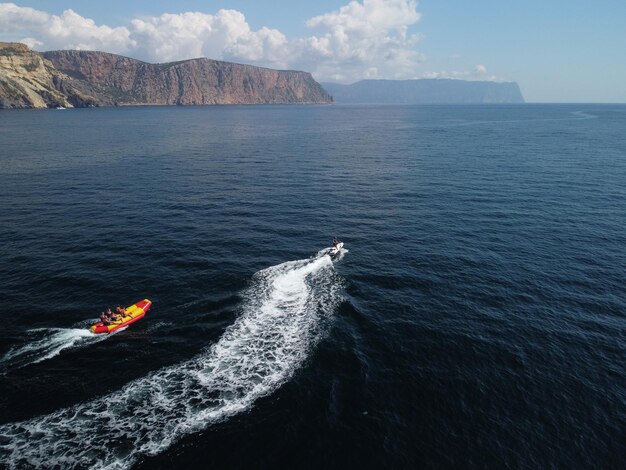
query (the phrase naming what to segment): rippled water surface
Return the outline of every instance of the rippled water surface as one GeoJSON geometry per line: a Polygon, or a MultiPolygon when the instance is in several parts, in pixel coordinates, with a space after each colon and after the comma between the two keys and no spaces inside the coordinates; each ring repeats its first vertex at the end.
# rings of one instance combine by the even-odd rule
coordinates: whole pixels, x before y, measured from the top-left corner
{"type": "Polygon", "coordinates": [[[621,468],[626,449],[626,106],[574,105],[456,106],[336,106],[161,107],[1,112],[0,121],[0,467],[207,468],[501,467],[621,468]],[[154,303],[144,319],[110,336],[92,335],[87,329],[105,306],[128,305],[147,297],[154,303]],[[322,252],[334,235],[343,238],[347,249],[334,261],[322,252]]]}

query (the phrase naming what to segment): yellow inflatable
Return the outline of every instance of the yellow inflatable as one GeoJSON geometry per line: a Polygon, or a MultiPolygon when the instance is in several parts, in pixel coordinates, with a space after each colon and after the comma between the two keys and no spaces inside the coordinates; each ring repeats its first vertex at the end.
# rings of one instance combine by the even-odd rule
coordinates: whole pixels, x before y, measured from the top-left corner
{"type": "Polygon", "coordinates": [[[98,334],[103,333],[110,333],[135,322],[143,318],[150,307],[152,303],[149,299],[145,299],[126,308],[124,317],[120,320],[111,322],[107,324],[101,321],[91,326],[90,330],[94,333],[98,334]]]}

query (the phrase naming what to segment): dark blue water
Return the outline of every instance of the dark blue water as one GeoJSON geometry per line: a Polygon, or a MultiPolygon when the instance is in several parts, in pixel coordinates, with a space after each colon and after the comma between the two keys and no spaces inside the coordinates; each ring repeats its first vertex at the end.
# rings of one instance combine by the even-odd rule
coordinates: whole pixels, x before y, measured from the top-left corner
{"type": "Polygon", "coordinates": [[[411,467],[620,468],[626,449],[626,106],[578,105],[355,107],[344,106],[166,107],[2,112],[0,120],[0,465],[13,467],[228,468],[411,467]],[[145,319],[107,338],[86,331],[104,306],[129,305],[145,297],[155,302],[145,319]],[[320,253],[335,235],[344,239],[347,248],[336,261],[320,253]]]}

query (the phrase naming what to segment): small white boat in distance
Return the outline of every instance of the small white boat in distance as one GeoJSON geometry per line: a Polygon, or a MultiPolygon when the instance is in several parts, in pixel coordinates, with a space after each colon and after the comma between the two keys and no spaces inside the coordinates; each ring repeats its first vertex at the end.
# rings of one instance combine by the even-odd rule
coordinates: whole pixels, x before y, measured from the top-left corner
{"type": "Polygon", "coordinates": [[[341,241],[335,238],[328,252],[328,254],[332,257],[336,256],[340,252],[344,245],[345,244],[341,241]]]}
{"type": "Polygon", "coordinates": [[[56,109],[59,110],[65,110],[66,108],[62,106],[57,106],[56,109]]]}

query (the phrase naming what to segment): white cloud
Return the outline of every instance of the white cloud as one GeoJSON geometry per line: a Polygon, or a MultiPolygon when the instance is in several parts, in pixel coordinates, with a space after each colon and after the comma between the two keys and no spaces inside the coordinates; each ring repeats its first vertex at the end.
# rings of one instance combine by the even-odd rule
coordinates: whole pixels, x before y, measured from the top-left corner
{"type": "Polygon", "coordinates": [[[65,48],[70,49],[87,49],[102,50],[114,52],[124,52],[131,51],[135,45],[130,36],[129,30],[125,27],[112,28],[105,25],[97,26],[93,20],[81,16],[70,9],[66,10],[60,15],[54,15],[27,7],[20,7],[12,3],[0,3],[0,29],[3,33],[26,34],[29,44],[37,46],[43,46],[47,49],[65,48]]]}
{"type": "Polygon", "coordinates": [[[489,73],[485,65],[481,64],[477,64],[472,71],[440,71],[436,72],[432,71],[426,72],[421,75],[422,78],[441,78],[456,79],[471,80],[494,81],[499,81],[498,77],[489,73]]]}
{"type": "Polygon", "coordinates": [[[29,46],[47,49],[77,49],[98,50],[116,53],[124,53],[143,60],[158,62],[164,62],[204,56],[217,59],[228,59],[274,66],[288,66],[285,60],[291,56],[288,40],[280,31],[264,27],[257,31],[252,31],[243,14],[235,10],[220,10],[214,15],[197,12],[189,12],[132,19],[129,25],[113,28],[106,25],[98,25],[91,19],[83,17],[68,8],[60,16],[26,7],[20,7],[12,3],[0,3],[0,31],[6,34],[28,36],[25,40],[29,46]]]}
{"type": "MultiPolygon", "coordinates": [[[[416,48],[421,36],[409,30],[421,19],[416,0],[354,0],[337,10],[309,19],[306,23],[312,32],[309,36],[289,40],[280,30],[263,27],[256,31],[252,30],[243,13],[236,10],[222,9],[213,14],[198,12],[171,13],[132,19],[128,25],[115,27],[99,25],[69,9],[58,15],[9,3],[0,3],[0,31],[15,38],[24,37],[27,44],[44,50],[59,49],[91,49],[123,54],[151,62],[164,62],[200,57],[206,57],[278,68],[289,68],[311,71],[318,80],[350,82],[365,78],[416,78],[423,75],[419,70],[425,58],[416,48]]],[[[488,76],[486,68],[479,63],[473,72],[429,72],[433,76],[488,76]]]]}
{"type": "Polygon", "coordinates": [[[32,8],[27,8],[19,7],[12,3],[2,3],[0,6],[0,27],[3,32],[15,32],[30,28],[39,28],[46,24],[51,15],[47,13],[36,10],[32,8]]]}
{"type": "Polygon", "coordinates": [[[487,70],[485,66],[481,64],[477,64],[474,69],[474,72],[479,75],[483,75],[487,74],[487,70]]]}
{"type": "Polygon", "coordinates": [[[252,62],[270,62],[281,61],[277,52],[288,43],[286,37],[278,31],[264,27],[255,32],[251,30],[243,14],[235,10],[222,10],[213,15],[197,12],[189,12],[178,14],[164,14],[160,16],[131,20],[131,34],[137,45],[135,52],[144,59],[152,61],[163,62],[203,56],[218,59],[229,58],[252,62]]]}
{"type": "Polygon", "coordinates": [[[26,37],[21,39],[20,38],[19,42],[25,44],[31,49],[35,49],[39,47],[44,45],[44,43],[34,38],[30,37],[26,37]]]}
{"type": "Polygon", "coordinates": [[[296,41],[297,47],[304,52],[298,60],[317,76],[327,77],[341,81],[350,81],[372,75],[372,69],[376,69],[376,77],[394,78],[415,75],[417,66],[423,61],[423,55],[416,51],[415,47],[420,38],[419,34],[409,34],[408,29],[419,20],[421,15],[417,10],[417,2],[413,0],[363,0],[363,2],[353,1],[336,11],[312,18],[306,24],[311,28],[319,30],[318,34],[296,41]]]}

